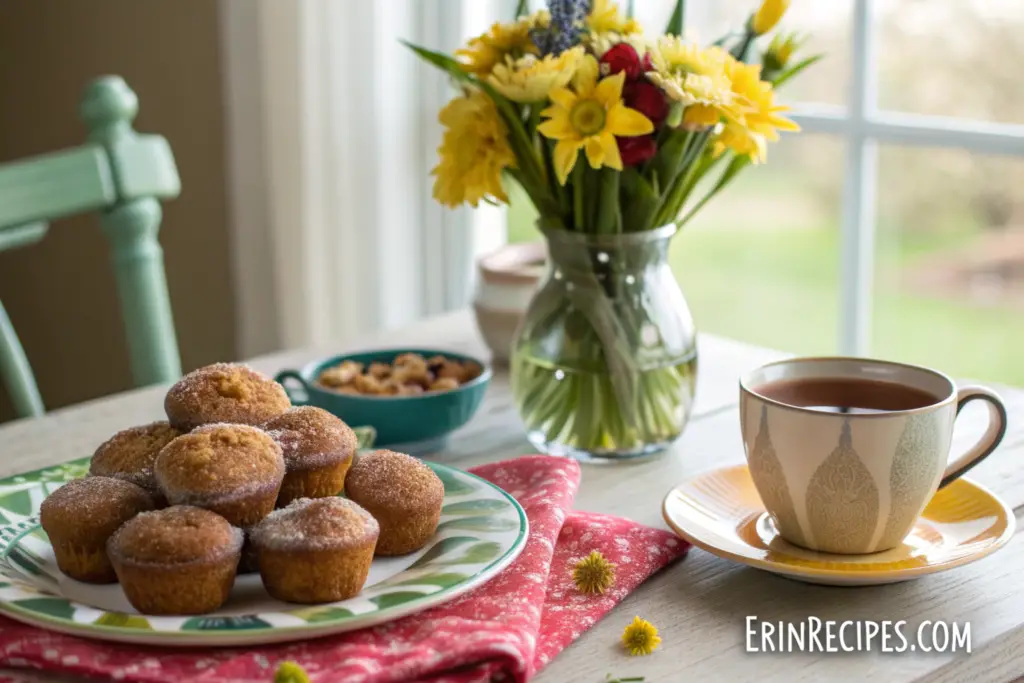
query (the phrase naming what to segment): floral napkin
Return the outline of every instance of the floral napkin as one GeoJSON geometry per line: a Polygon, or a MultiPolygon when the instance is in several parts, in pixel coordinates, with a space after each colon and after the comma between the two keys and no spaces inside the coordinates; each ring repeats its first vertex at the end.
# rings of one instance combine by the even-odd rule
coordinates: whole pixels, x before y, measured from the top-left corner
{"type": "Polygon", "coordinates": [[[521,682],[531,677],[654,572],[683,555],[689,546],[674,535],[620,518],[569,510],[580,480],[580,468],[574,461],[544,456],[530,456],[474,468],[472,472],[502,487],[519,500],[529,518],[530,534],[527,545],[516,561],[489,583],[447,604],[376,627],[306,642],[248,648],[187,650],[113,644],[58,634],[0,618],[0,668],[28,668],[129,681],[161,682],[186,680],[207,683],[269,683],[281,661],[293,660],[305,669],[311,681],[383,683],[417,681],[436,683],[472,683],[500,679],[521,682]],[[572,582],[573,565],[595,549],[617,566],[614,587],[602,595],[581,594],[572,582]]]}

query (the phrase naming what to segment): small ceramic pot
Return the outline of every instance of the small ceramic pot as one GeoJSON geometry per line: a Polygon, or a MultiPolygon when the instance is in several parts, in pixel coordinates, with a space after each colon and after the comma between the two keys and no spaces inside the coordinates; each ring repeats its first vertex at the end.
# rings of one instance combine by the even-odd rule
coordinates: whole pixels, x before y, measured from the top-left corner
{"type": "Polygon", "coordinates": [[[533,242],[507,245],[481,258],[478,262],[478,283],[473,305],[478,328],[492,354],[493,361],[507,364],[516,330],[543,276],[547,254],[545,242],[533,242]]]}
{"type": "Polygon", "coordinates": [[[492,375],[490,368],[478,359],[445,350],[413,348],[373,351],[335,356],[310,363],[299,370],[283,370],[274,377],[285,389],[294,405],[313,405],[329,411],[351,426],[369,426],[376,431],[375,446],[413,454],[422,454],[440,450],[449,434],[469,421],[479,407],[492,375]],[[317,380],[322,370],[348,360],[368,365],[374,362],[389,363],[403,353],[415,353],[427,358],[438,354],[454,360],[477,362],[483,369],[481,375],[453,390],[406,396],[378,396],[341,393],[319,384],[317,380]]]}

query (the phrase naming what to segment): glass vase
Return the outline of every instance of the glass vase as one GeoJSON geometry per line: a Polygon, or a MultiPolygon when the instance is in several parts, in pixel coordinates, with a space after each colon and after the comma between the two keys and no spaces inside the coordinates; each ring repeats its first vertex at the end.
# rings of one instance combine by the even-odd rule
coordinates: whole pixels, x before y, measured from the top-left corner
{"type": "Polygon", "coordinates": [[[693,404],[697,364],[695,328],[685,298],[667,262],[668,245],[677,228],[673,224],[656,230],[606,235],[596,235],[564,230],[543,230],[550,251],[547,275],[530,303],[513,344],[511,368],[514,399],[532,444],[542,452],[585,460],[611,461],[640,458],[662,451],[680,436],[689,418],[693,404]]]}

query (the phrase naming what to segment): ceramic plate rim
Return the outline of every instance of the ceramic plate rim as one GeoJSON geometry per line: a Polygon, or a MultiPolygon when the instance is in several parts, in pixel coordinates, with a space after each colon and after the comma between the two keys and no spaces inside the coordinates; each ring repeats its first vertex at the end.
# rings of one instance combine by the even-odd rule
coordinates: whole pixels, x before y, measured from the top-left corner
{"type": "MultiPolygon", "coordinates": [[[[406,603],[378,610],[359,619],[348,619],[336,623],[326,622],[264,627],[222,632],[207,630],[183,631],[158,631],[134,627],[75,622],[32,611],[0,598],[0,613],[22,623],[69,635],[104,641],[147,644],[170,647],[215,647],[280,643],[327,636],[379,625],[443,604],[489,581],[514,561],[526,546],[529,534],[529,521],[524,509],[514,497],[499,486],[473,473],[446,464],[423,461],[431,467],[457,472],[479,481],[500,494],[511,503],[519,518],[519,531],[515,540],[504,553],[468,579],[406,603]]],[[[16,534],[0,552],[0,559],[6,560],[18,540],[40,526],[36,515],[34,524],[16,534]]],[[[32,474],[51,468],[45,467],[23,474],[32,474]]],[[[317,605],[296,605],[296,610],[317,605]]],[[[72,603],[77,602],[60,595],[55,595],[72,603]]],[[[8,528],[16,524],[3,524],[0,528],[8,528]]]]}
{"type": "MultiPolygon", "coordinates": [[[[706,470],[696,474],[671,488],[662,500],[662,517],[671,529],[683,539],[713,555],[776,574],[799,578],[839,580],[845,583],[859,580],[869,582],[887,581],[892,582],[910,579],[959,567],[984,558],[1006,545],[1015,533],[1016,521],[1015,514],[1004,501],[985,486],[966,476],[957,480],[972,486],[997,503],[1003,514],[1004,526],[1000,534],[987,546],[968,556],[905,569],[870,570],[864,569],[833,569],[797,566],[744,556],[714,545],[683,530],[671,516],[668,509],[670,500],[681,487],[699,478],[704,478],[716,472],[727,470],[747,470],[749,478],[749,469],[745,463],[706,470]]],[[[745,543],[743,547],[753,547],[745,543]]]]}

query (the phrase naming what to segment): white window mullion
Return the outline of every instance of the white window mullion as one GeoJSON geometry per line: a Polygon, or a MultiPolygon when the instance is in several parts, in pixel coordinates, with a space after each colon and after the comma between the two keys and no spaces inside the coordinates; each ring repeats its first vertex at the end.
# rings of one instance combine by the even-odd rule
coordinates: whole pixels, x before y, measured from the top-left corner
{"type": "Polygon", "coordinates": [[[866,355],[870,347],[873,284],[874,280],[873,265],[876,203],[875,196],[877,181],[877,143],[869,138],[868,119],[875,111],[877,92],[875,74],[873,11],[873,0],[855,0],[853,17],[852,70],[850,83],[845,176],[842,205],[840,268],[840,294],[839,351],[846,355],[866,355]]]}

